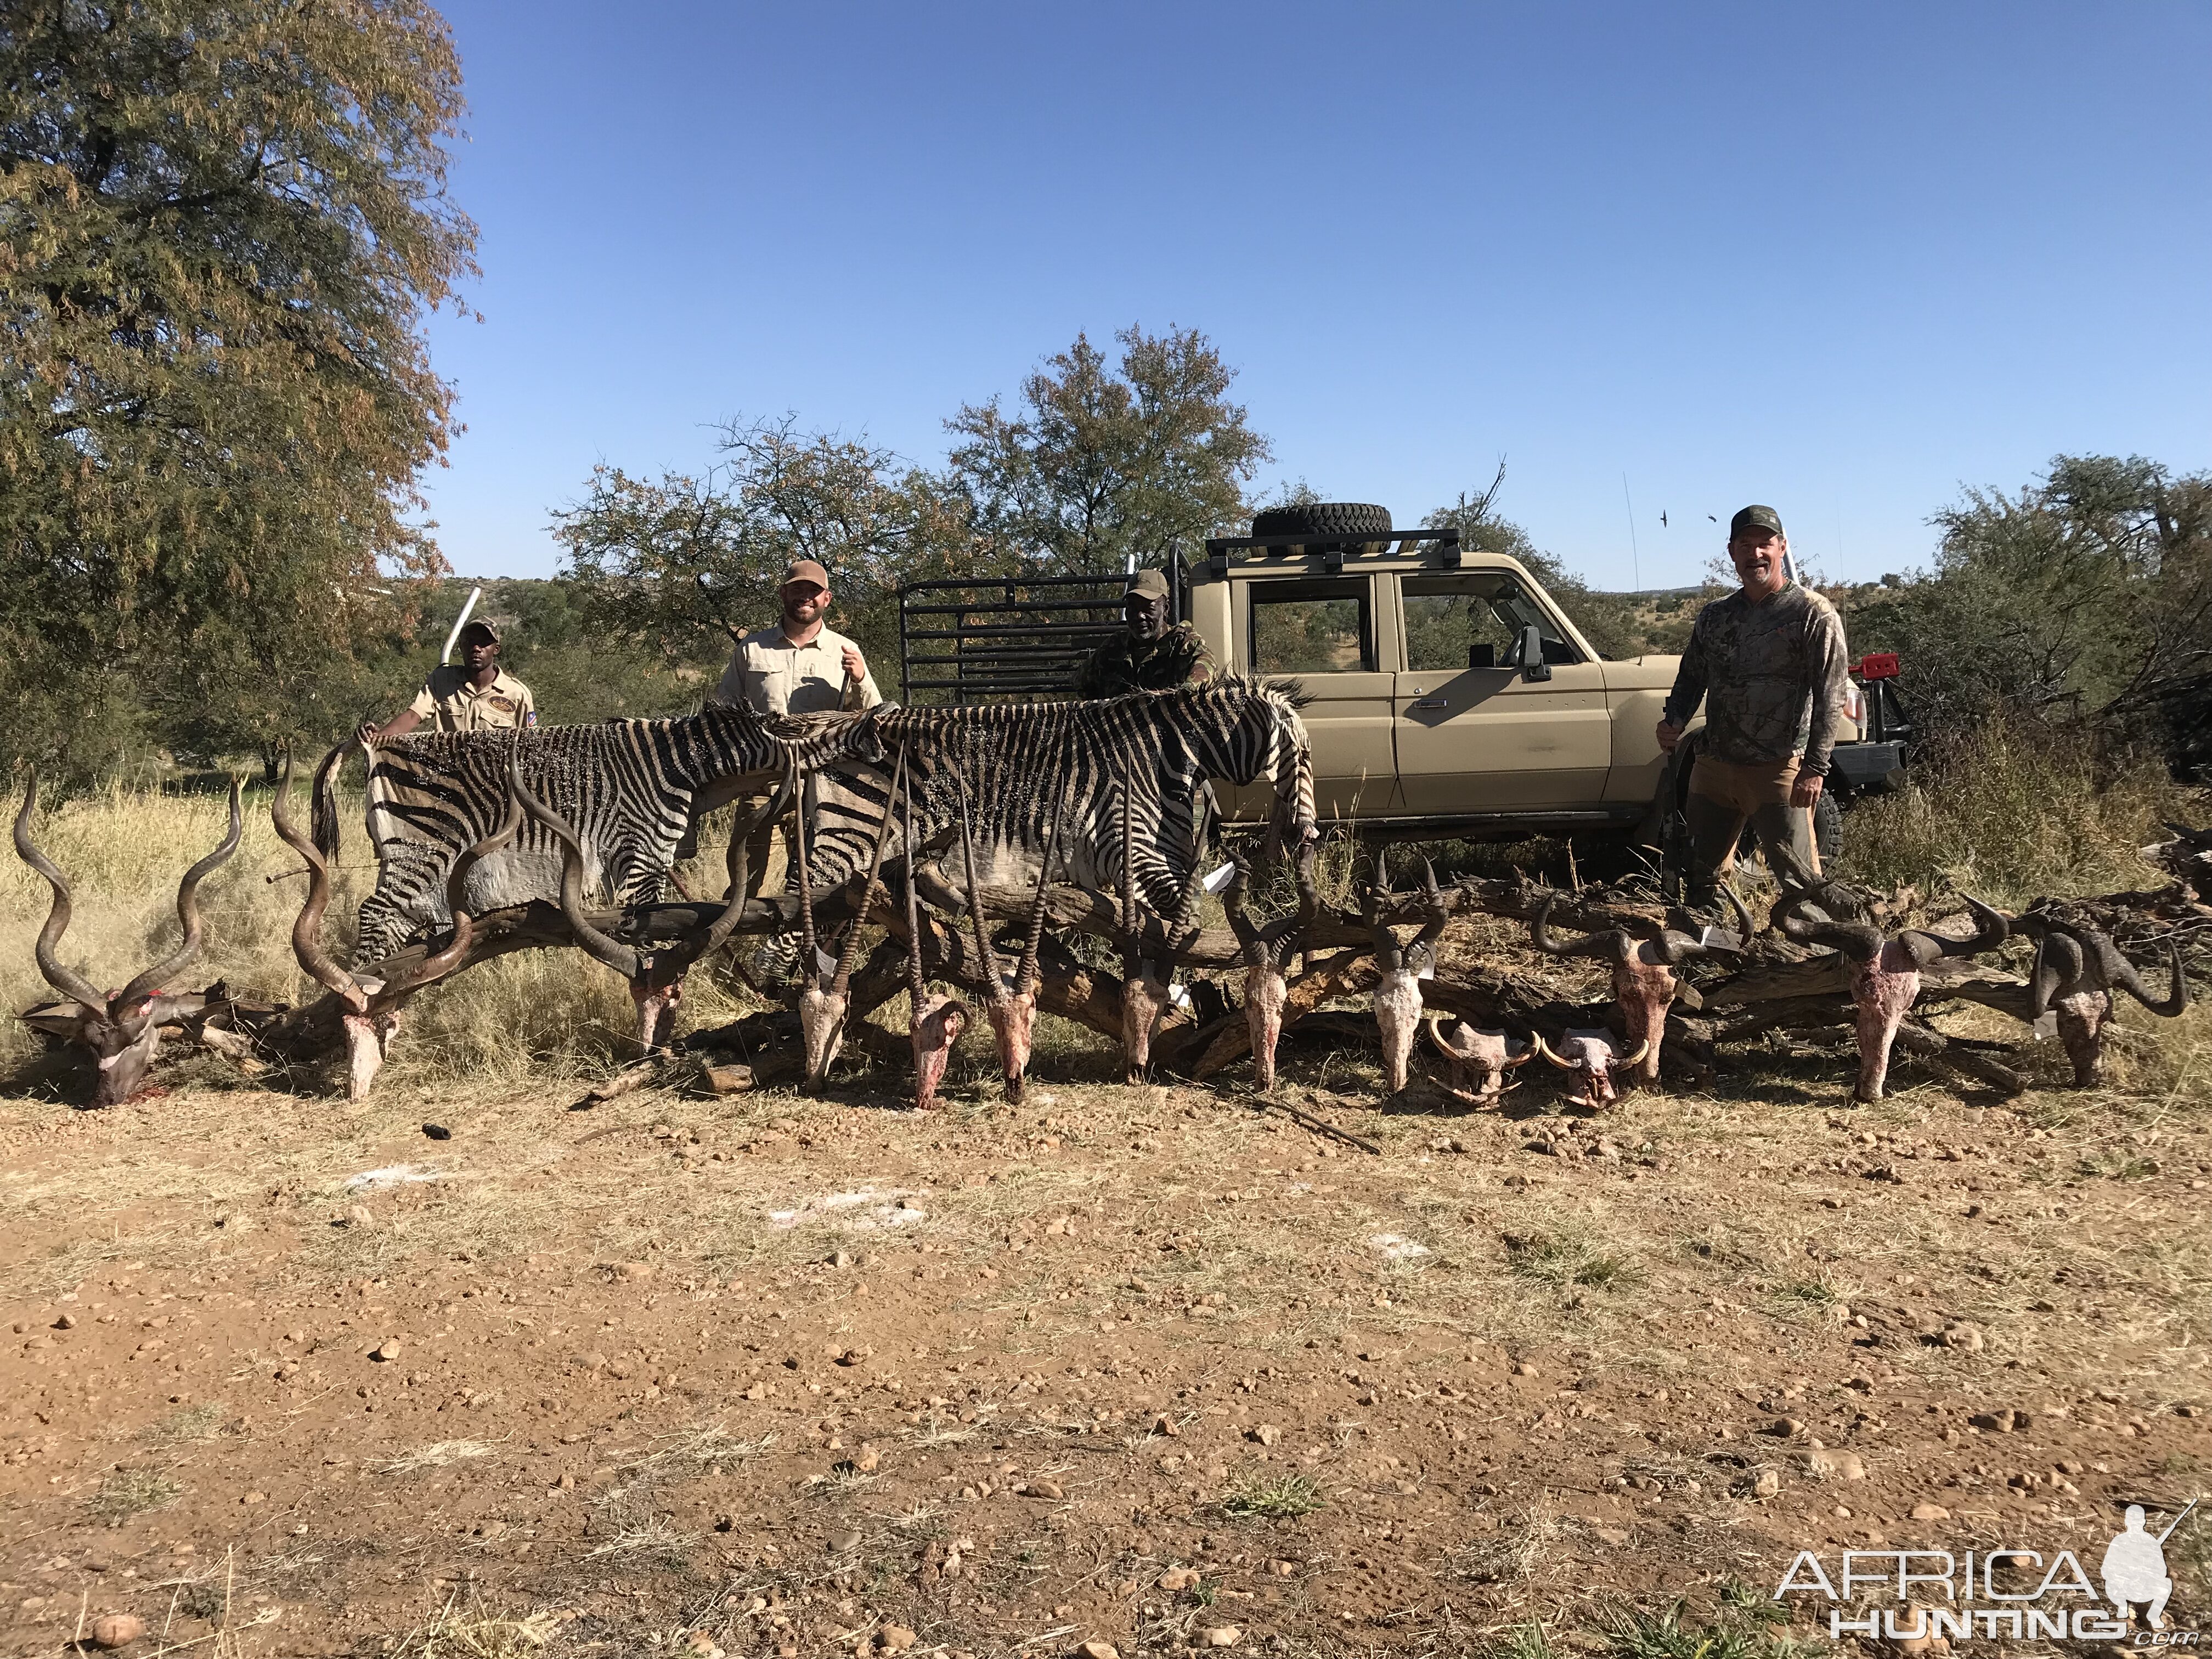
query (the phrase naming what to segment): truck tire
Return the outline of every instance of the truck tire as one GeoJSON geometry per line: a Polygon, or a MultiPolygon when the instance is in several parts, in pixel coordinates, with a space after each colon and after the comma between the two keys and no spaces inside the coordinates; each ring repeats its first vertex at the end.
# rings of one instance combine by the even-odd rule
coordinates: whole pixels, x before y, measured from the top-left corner
{"type": "Polygon", "coordinates": [[[1265,510],[1255,515],[1250,533],[1255,537],[1311,533],[1336,536],[1386,534],[1392,530],[1391,514],[1386,507],[1369,503],[1316,502],[1265,510]]]}
{"type": "Polygon", "coordinates": [[[1814,809],[1813,825],[1814,843],[1825,873],[1828,866],[1840,854],[1842,848],[1842,814],[1840,802],[1835,794],[1824,789],[1814,809]]]}

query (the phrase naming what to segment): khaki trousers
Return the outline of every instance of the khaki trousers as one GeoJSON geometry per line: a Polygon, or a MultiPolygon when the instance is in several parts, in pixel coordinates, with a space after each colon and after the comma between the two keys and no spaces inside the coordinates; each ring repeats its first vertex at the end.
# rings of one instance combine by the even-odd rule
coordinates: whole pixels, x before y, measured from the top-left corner
{"type": "Polygon", "coordinates": [[[1809,810],[1791,807],[1789,798],[1799,768],[1798,757],[1763,764],[1731,763],[1700,753],[1693,766],[1685,816],[1691,839],[1688,899],[1692,907],[1703,908],[1717,902],[1719,878],[1732,866],[1735,850],[1747,820],[1778,883],[1788,892],[1816,884],[1820,872],[1809,810]]]}

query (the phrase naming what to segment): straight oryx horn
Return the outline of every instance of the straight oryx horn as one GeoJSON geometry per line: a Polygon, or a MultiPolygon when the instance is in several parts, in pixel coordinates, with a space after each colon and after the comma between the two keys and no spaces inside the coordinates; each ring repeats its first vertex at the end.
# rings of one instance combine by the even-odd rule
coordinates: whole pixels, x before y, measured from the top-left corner
{"type": "Polygon", "coordinates": [[[1052,823],[1049,826],[1036,894],[1031,908],[1022,951],[1016,971],[1014,988],[1015,995],[1034,993],[1042,981],[1040,958],[1054,860],[1065,814],[1065,801],[1055,800],[1052,823]]]}
{"type": "Polygon", "coordinates": [[[988,982],[987,994],[994,1000],[1006,994],[1001,969],[982,910],[975,855],[969,795],[964,772],[956,765],[953,769],[958,793],[961,840],[969,910],[981,969],[988,982]]]}
{"type": "Polygon", "coordinates": [[[830,988],[834,995],[847,995],[857,961],[860,933],[878,885],[892,818],[906,775],[907,748],[901,744],[872,848],[866,881],[854,910],[852,922],[843,939],[830,988]]]}
{"type": "Polygon", "coordinates": [[[791,759],[793,793],[797,803],[794,818],[794,849],[799,912],[801,971],[807,983],[818,979],[818,956],[813,914],[806,831],[806,806],[804,795],[805,767],[794,750],[791,759]]]}

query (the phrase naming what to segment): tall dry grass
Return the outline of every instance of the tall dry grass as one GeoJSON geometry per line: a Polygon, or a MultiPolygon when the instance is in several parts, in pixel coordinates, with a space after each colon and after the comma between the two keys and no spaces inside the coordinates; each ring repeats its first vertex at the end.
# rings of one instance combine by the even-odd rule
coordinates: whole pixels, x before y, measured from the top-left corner
{"type": "Polygon", "coordinates": [[[2035,899],[2163,885],[2171,878],[2141,860],[2139,848],[2166,838],[2160,819],[2203,823],[2209,809],[2205,795],[2174,785],[2161,765],[2146,758],[2100,758],[2086,738],[2048,731],[2032,731],[1992,718],[1942,749],[1923,752],[1902,790],[1859,804],[1846,817],[1841,875],[1882,889],[1908,883],[1970,891],[1991,902],[2017,908],[2035,899]]]}
{"type": "MultiPolygon", "coordinates": [[[[621,979],[574,949],[521,952],[475,968],[411,1001],[389,1074],[394,1081],[510,1083],[600,1073],[625,1054],[635,1014],[621,979]]],[[[175,886],[190,863],[219,842],[227,823],[222,796],[171,793],[119,783],[40,814],[33,835],[71,883],[73,920],[58,954],[101,988],[115,988],[174,946],[181,934],[174,913],[175,886]]],[[[275,837],[266,791],[256,787],[244,795],[245,830],[239,852],[200,889],[207,947],[175,988],[195,988],[221,978],[236,990],[298,1004],[322,994],[293,959],[289,933],[306,891],[299,860],[275,837]]],[[[36,969],[32,945],[49,912],[50,889],[12,854],[0,862],[0,1016],[55,997],[36,969]]],[[[374,875],[357,793],[339,800],[343,836],[326,928],[342,961],[349,957],[358,904],[374,887],[374,875]]],[[[695,974],[685,986],[684,1027],[716,1024],[759,1005],[717,975],[695,974]]],[[[12,1068],[40,1051],[43,1040],[12,1018],[0,1018],[0,1067],[12,1068]]],[[[722,849],[708,844],[697,864],[683,866],[696,891],[717,890],[722,849]]],[[[0,803],[10,823],[22,801],[16,793],[0,803]]]]}

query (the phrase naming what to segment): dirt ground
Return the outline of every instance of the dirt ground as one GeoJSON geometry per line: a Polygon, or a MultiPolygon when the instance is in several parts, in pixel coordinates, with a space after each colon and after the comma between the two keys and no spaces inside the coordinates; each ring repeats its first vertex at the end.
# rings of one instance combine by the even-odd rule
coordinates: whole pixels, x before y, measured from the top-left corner
{"type": "MultiPolygon", "coordinates": [[[[53,1654],[114,1612],[145,1621],[132,1654],[1061,1654],[1101,1641],[1129,1656],[1212,1646],[1297,1653],[1748,1652],[1775,1645],[1768,1598],[1799,1550],[2073,1548],[2094,1566],[2130,1501],[2167,1519],[2212,1482],[2206,1315],[2212,1137],[2197,1098],[2046,1090],[2008,1103],[1963,1099],[1906,1066],[1886,1103],[1850,1109],[1842,1049],[1735,1053],[1707,1091],[1632,1095],[1601,1119],[1576,1115],[1536,1076],[1497,1114],[1468,1113],[1424,1082],[1381,1103],[1372,1054],[1290,1044],[1281,1097],[1376,1142],[1376,1157],[1309,1133],[1240,1091],[1109,1084],[1105,1059],[1066,1040],[1018,1110],[1000,1103],[980,1042],[939,1114],[898,1110],[899,1079],[859,1078],[818,1103],[782,1091],[702,1100],[646,1091],[576,1110],[577,1087],[484,1097],[394,1074],[368,1106],[209,1083],[101,1115],[0,1101],[0,1650],[53,1654]]],[[[2168,1541],[2177,1624],[2192,1627],[2212,1597],[2202,1510],[2168,1541]]],[[[1828,1643],[1802,1597],[1796,1636],[1828,1643]]]]}

